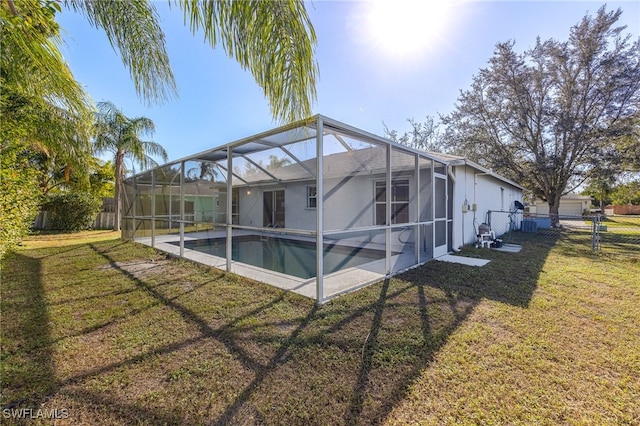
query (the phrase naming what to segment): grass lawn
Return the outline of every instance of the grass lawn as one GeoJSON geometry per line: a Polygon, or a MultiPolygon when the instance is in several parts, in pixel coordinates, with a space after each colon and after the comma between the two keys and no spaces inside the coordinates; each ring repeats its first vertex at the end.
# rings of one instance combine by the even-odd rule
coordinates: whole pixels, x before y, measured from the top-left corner
{"type": "Polygon", "coordinates": [[[608,216],[602,223],[606,229],[600,233],[601,249],[604,253],[625,254],[637,257],[640,253],[640,217],[636,216],[608,216]]]}
{"type": "MultiPolygon", "coordinates": [[[[517,255],[467,247],[462,254],[493,260],[482,269],[437,261],[317,307],[312,300],[183,260],[170,259],[148,247],[120,241],[113,234],[96,232],[63,236],[45,235],[30,237],[19,250],[2,260],[1,339],[2,423],[22,423],[5,417],[22,409],[59,410],[57,424],[179,424],[183,425],[224,424],[500,424],[639,424],[640,420],[640,265],[639,256],[591,255],[588,237],[559,235],[556,240],[526,233],[515,237],[524,247],[517,255]]],[[[37,419],[29,424],[51,424],[51,420],[37,419]]]]}
{"type": "Polygon", "coordinates": [[[609,227],[619,228],[622,227],[631,227],[640,228],[640,216],[628,216],[621,215],[617,216],[607,216],[603,223],[609,227]]]}

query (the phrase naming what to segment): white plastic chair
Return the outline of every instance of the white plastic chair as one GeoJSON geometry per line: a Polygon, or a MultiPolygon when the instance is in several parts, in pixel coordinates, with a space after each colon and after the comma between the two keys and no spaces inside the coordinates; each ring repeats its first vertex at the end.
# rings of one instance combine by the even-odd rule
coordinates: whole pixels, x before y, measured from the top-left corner
{"type": "Polygon", "coordinates": [[[479,234],[478,240],[479,246],[483,248],[485,247],[490,249],[491,245],[495,239],[495,235],[494,231],[491,230],[487,233],[485,233],[479,234]]]}

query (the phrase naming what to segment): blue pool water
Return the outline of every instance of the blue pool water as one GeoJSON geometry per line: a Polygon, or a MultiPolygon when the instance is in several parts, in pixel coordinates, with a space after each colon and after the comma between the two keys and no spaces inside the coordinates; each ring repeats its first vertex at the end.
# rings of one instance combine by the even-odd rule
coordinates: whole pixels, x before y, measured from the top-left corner
{"type": "MultiPolygon", "coordinates": [[[[316,277],[316,246],[314,242],[301,241],[271,237],[262,241],[259,236],[242,236],[232,238],[232,260],[306,279],[316,277]]],[[[346,268],[385,258],[385,251],[330,244],[324,244],[324,273],[328,274],[346,268]]],[[[220,257],[226,257],[226,244],[224,238],[214,239],[190,240],[185,242],[183,247],[220,257]]],[[[171,244],[179,245],[178,241],[171,244]]]]}

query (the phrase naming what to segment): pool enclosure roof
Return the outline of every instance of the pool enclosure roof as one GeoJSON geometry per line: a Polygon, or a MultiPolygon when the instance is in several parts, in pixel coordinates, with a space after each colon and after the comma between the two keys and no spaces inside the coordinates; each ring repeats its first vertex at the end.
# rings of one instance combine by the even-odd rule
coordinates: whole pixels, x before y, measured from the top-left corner
{"type": "MultiPolygon", "coordinates": [[[[184,161],[198,161],[215,162],[224,161],[227,157],[227,148],[233,148],[233,154],[243,156],[277,148],[294,161],[286,168],[288,176],[279,177],[271,176],[273,180],[288,180],[297,178],[295,169],[302,169],[301,175],[315,175],[313,160],[300,160],[287,149],[288,145],[301,142],[315,140],[317,136],[318,122],[322,121],[323,134],[333,134],[338,140],[342,139],[340,135],[351,135],[363,141],[372,142],[376,144],[388,144],[405,151],[418,154],[426,158],[441,162],[447,162],[443,158],[424,151],[414,149],[319,114],[314,116],[267,131],[231,142],[185,157],[166,163],[166,166],[178,164],[184,161]]],[[[376,153],[365,150],[353,150],[346,141],[342,141],[344,148],[352,154],[344,158],[343,162],[347,161],[370,164],[370,160],[376,160],[376,153]],[[358,158],[358,156],[365,156],[368,158],[358,158]]],[[[272,175],[258,163],[253,165],[269,175],[272,175]]],[[[379,158],[380,169],[384,170],[385,158],[379,158]]],[[[345,168],[350,167],[346,163],[345,168]]]]}
{"type": "MultiPolygon", "coordinates": [[[[372,142],[376,144],[387,144],[403,151],[418,154],[422,157],[450,165],[466,165],[515,187],[521,189],[525,189],[516,183],[484,167],[461,156],[417,150],[346,124],[323,115],[318,114],[311,117],[231,142],[163,164],[162,166],[170,166],[189,161],[201,161],[215,163],[224,162],[227,158],[227,148],[232,148],[234,156],[242,156],[261,172],[264,182],[304,180],[315,176],[315,158],[300,160],[286,147],[295,143],[315,140],[317,136],[318,122],[322,121],[323,133],[334,135],[347,151],[348,155],[340,153],[334,155],[333,163],[337,168],[333,171],[338,175],[341,171],[352,170],[366,164],[367,170],[385,172],[385,158],[374,148],[354,150],[340,135],[351,135],[362,141],[372,142]],[[279,170],[277,176],[260,164],[254,162],[245,156],[276,148],[280,150],[292,162],[279,170]]],[[[254,181],[249,181],[233,172],[234,178],[246,184],[261,183],[254,181]]],[[[410,168],[412,164],[405,165],[410,168]]]]}

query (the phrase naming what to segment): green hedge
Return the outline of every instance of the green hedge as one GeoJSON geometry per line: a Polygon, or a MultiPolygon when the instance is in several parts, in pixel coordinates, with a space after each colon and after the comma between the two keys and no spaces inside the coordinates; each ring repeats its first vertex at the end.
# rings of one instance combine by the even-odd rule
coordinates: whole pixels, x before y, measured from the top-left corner
{"type": "Polygon", "coordinates": [[[56,230],[75,231],[90,229],[98,213],[101,211],[102,201],[90,193],[84,192],[71,192],[49,195],[42,209],[49,212],[51,228],[56,230]]]}
{"type": "Polygon", "coordinates": [[[37,174],[33,169],[20,162],[16,161],[17,157],[5,151],[1,154],[0,169],[0,259],[7,251],[12,249],[19,244],[23,237],[27,235],[37,213],[40,202],[40,194],[38,186],[37,174]]]}

